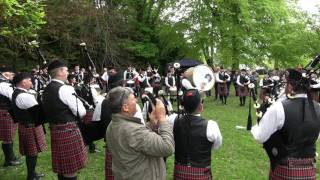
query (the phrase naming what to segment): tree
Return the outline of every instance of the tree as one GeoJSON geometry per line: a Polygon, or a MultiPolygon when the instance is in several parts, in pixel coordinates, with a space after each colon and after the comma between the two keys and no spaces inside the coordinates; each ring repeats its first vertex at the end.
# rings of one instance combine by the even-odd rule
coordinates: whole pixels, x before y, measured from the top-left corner
{"type": "MultiPolygon", "coordinates": [[[[0,58],[3,63],[16,65],[16,60],[22,56],[26,56],[27,52],[25,51],[28,50],[27,45],[30,39],[38,38],[38,32],[45,23],[44,16],[43,2],[40,0],[36,1],[30,0],[23,1],[23,2],[15,0],[3,0],[0,4],[0,12],[1,10],[0,18],[0,22],[4,22],[0,26],[0,38],[1,42],[5,42],[0,44],[0,58]],[[11,59],[14,63],[9,63],[11,59]]],[[[27,64],[28,60],[26,57],[24,57],[27,64]]]]}

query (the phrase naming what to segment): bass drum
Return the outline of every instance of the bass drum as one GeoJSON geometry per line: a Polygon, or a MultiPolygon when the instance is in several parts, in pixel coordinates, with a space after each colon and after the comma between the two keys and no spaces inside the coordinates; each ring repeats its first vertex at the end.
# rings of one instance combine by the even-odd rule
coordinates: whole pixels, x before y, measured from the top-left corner
{"type": "Polygon", "coordinates": [[[206,65],[197,65],[199,66],[192,67],[186,70],[185,74],[187,78],[197,89],[201,89],[202,91],[206,91],[210,90],[214,86],[215,80],[214,74],[212,69],[208,66],[206,65]]]}

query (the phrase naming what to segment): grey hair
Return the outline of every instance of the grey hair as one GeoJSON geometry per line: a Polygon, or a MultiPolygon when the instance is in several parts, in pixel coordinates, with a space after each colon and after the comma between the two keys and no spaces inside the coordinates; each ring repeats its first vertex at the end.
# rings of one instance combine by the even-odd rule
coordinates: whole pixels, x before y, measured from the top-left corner
{"type": "Polygon", "coordinates": [[[117,87],[110,90],[107,96],[107,101],[111,110],[112,113],[120,113],[121,111],[122,106],[126,103],[130,94],[133,94],[133,90],[131,88],[125,87],[117,87]]]}

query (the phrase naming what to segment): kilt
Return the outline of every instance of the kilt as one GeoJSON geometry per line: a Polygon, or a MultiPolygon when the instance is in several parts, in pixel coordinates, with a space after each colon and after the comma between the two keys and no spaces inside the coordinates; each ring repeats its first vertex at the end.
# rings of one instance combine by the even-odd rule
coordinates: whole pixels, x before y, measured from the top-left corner
{"type": "Polygon", "coordinates": [[[0,141],[4,141],[9,142],[13,140],[15,136],[17,127],[18,126],[17,123],[14,123],[11,116],[8,111],[9,110],[0,110],[0,141]]]}
{"type": "Polygon", "coordinates": [[[174,166],[174,180],[211,180],[212,178],[211,168],[203,168],[193,167],[176,164],[174,166]]]}
{"type": "Polygon", "coordinates": [[[228,91],[227,84],[225,83],[218,83],[218,94],[221,96],[228,96],[228,91]]]}
{"type": "Polygon", "coordinates": [[[88,110],[87,109],[86,114],[82,119],[85,124],[89,124],[92,120],[93,115],[94,111],[92,110],[88,110]]]}
{"type": "Polygon", "coordinates": [[[60,174],[72,174],[76,172],[84,167],[87,161],[87,151],[82,138],[80,130],[75,122],[67,122],[69,123],[62,124],[50,125],[51,137],[51,142],[52,164],[53,172],[60,174]]]}
{"type": "Polygon", "coordinates": [[[248,87],[246,86],[243,87],[241,86],[236,87],[239,89],[237,89],[238,95],[239,97],[243,97],[248,96],[248,87]]]}
{"type": "Polygon", "coordinates": [[[302,159],[290,158],[277,165],[274,170],[270,170],[269,175],[269,179],[272,180],[293,179],[314,180],[316,180],[316,176],[315,159],[313,158],[304,158],[302,159]]]}
{"type": "Polygon", "coordinates": [[[44,134],[43,127],[40,125],[36,127],[25,127],[25,126],[21,124],[20,123],[18,127],[19,141],[19,150],[21,155],[34,156],[36,156],[38,153],[43,151],[47,149],[47,145],[45,141],[45,136],[44,134]]]}
{"type": "Polygon", "coordinates": [[[114,180],[114,176],[112,174],[112,156],[110,151],[106,146],[105,151],[105,179],[108,180],[114,180]]]}
{"type": "Polygon", "coordinates": [[[311,96],[314,101],[319,102],[320,98],[319,100],[320,97],[319,96],[319,91],[317,90],[311,90],[311,96]]]}

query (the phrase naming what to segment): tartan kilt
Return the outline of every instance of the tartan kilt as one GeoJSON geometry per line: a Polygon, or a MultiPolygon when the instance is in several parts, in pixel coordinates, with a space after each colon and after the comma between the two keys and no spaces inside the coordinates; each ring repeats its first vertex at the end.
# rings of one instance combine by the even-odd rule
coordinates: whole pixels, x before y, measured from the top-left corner
{"type": "Polygon", "coordinates": [[[114,180],[114,177],[112,173],[112,156],[110,151],[106,146],[105,151],[105,179],[108,180],[114,180]]]}
{"type": "Polygon", "coordinates": [[[227,84],[225,83],[218,83],[218,94],[223,96],[227,96],[228,95],[228,91],[227,84]]]}
{"type": "Polygon", "coordinates": [[[92,110],[88,110],[87,109],[86,114],[82,119],[82,120],[85,124],[89,124],[92,120],[93,115],[94,111],[92,110]]]}
{"type": "Polygon", "coordinates": [[[211,180],[212,178],[211,168],[203,168],[193,167],[176,164],[174,166],[174,175],[173,179],[176,180],[211,180]]]}
{"type": "Polygon", "coordinates": [[[269,179],[272,180],[293,179],[314,180],[316,180],[316,176],[315,159],[313,158],[304,158],[302,159],[290,158],[277,165],[274,170],[270,170],[269,175],[269,179]]]}
{"type": "Polygon", "coordinates": [[[240,97],[248,96],[248,87],[246,86],[243,87],[241,86],[236,87],[239,88],[237,90],[239,98],[240,97]]]}
{"type": "Polygon", "coordinates": [[[87,161],[87,151],[82,138],[80,130],[75,122],[67,122],[69,123],[62,124],[50,125],[51,139],[52,166],[54,172],[58,174],[72,174],[76,172],[84,167],[87,161]]]}
{"type": "Polygon", "coordinates": [[[314,101],[319,102],[319,91],[317,90],[311,90],[311,96],[314,101]]]}
{"type": "Polygon", "coordinates": [[[15,136],[17,127],[19,125],[16,123],[14,123],[12,118],[8,111],[9,110],[0,110],[0,141],[5,141],[9,142],[13,140],[15,136]]]}
{"type": "Polygon", "coordinates": [[[18,127],[19,141],[19,150],[21,155],[34,156],[36,156],[38,153],[43,151],[47,149],[47,145],[45,139],[44,130],[43,132],[43,127],[40,125],[36,127],[28,127],[28,128],[21,124],[20,123],[18,127]]]}

